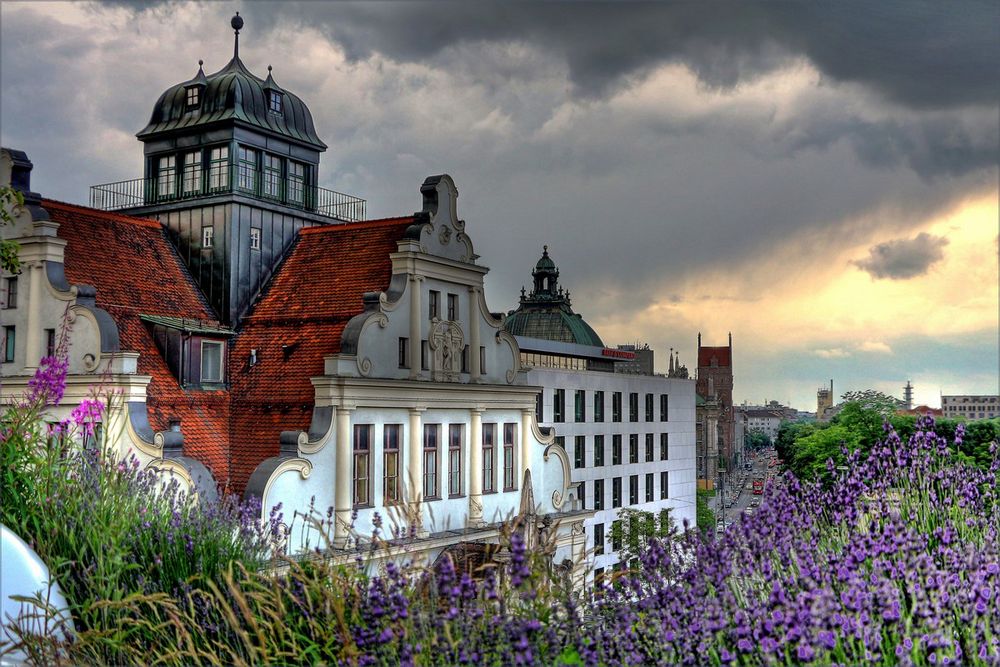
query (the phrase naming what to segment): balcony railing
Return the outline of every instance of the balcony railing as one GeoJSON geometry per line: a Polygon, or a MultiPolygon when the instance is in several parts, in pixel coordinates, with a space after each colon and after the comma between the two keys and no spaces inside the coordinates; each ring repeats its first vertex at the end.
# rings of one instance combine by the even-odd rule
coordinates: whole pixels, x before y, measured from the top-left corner
{"type": "Polygon", "coordinates": [[[177,173],[168,178],[143,178],[96,185],[90,188],[90,206],[101,210],[112,211],[190,200],[216,194],[238,193],[266,202],[271,202],[346,222],[365,221],[366,200],[336,191],[287,180],[271,180],[264,184],[262,174],[239,172],[234,164],[221,172],[215,169],[191,175],[177,173]]]}

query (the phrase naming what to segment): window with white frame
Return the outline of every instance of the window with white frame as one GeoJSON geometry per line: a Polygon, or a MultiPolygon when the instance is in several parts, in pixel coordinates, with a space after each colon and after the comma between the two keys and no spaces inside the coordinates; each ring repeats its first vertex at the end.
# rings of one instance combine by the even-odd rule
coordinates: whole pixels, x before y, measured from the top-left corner
{"type": "Polygon", "coordinates": [[[224,343],[217,341],[213,341],[203,340],[201,346],[201,383],[219,383],[223,382],[223,351],[224,343]]]}
{"type": "Polygon", "coordinates": [[[440,424],[425,424],[424,429],[423,456],[423,495],[425,500],[439,498],[438,471],[438,453],[440,434],[440,424]]]}
{"type": "Polygon", "coordinates": [[[496,491],[495,476],[496,429],[496,423],[482,424],[482,444],[483,476],[482,489],[484,493],[491,493],[496,491]]]}
{"type": "Polygon", "coordinates": [[[516,431],[517,425],[514,423],[504,423],[504,430],[503,471],[504,487],[504,491],[510,491],[517,489],[517,479],[515,471],[516,451],[516,431]]]}
{"type": "Polygon", "coordinates": [[[383,493],[385,505],[395,504],[401,501],[400,475],[400,444],[401,424],[386,424],[383,429],[383,493]]]}
{"type": "Polygon", "coordinates": [[[261,229],[256,227],[250,227],[250,249],[259,251],[261,247],[261,229]]]}
{"type": "Polygon", "coordinates": [[[204,226],[202,229],[202,248],[206,249],[214,247],[214,226],[204,226]]]}
{"type": "Polygon", "coordinates": [[[372,424],[363,424],[354,426],[353,465],[353,506],[362,507],[370,505],[370,465],[372,424]]]}
{"type": "Polygon", "coordinates": [[[449,427],[449,441],[448,476],[449,496],[454,497],[462,495],[462,470],[463,426],[460,424],[451,424],[449,427]]]}

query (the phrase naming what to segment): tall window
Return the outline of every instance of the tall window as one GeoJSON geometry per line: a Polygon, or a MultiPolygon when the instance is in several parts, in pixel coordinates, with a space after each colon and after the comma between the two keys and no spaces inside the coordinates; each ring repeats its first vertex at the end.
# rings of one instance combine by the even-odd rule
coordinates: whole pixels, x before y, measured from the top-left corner
{"type": "Polygon", "coordinates": [[[184,194],[197,193],[201,191],[202,187],[202,156],[200,151],[193,151],[184,154],[184,159],[182,185],[184,194]]]}
{"type": "Polygon", "coordinates": [[[238,149],[238,187],[243,190],[253,192],[256,190],[257,178],[257,152],[252,149],[241,146],[238,149]]]}
{"type": "Polygon", "coordinates": [[[586,440],[585,436],[575,436],[574,455],[574,468],[583,468],[586,466],[585,457],[586,452],[585,447],[586,440]]]}
{"type": "Polygon", "coordinates": [[[176,157],[172,155],[168,156],[163,156],[159,158],[157,187],[158,185],[158,195],[162,197],[168,197],[176,194],[176,157]]]}
{"type": "Polygon", "coordinates": [[[353,490],[353,503],[355,507],[370,505],[370,461],[372,425],[355,425],[353,453],[354,464],[353,477],[354,481],[353,490]]]}
{"type": "Polygon", "coordinates": [[[515,471],[516,449],[516,423],[505,423],[503,436],[504,440],[503,459],[503,483],[504,491],[516,490],[516,475],[515,471]]]}
{"type": "Polygon", "coordinates": [[[449,492],[449,496],[460,496],[462,492],[462,433],[463,427],[459,424],[449,425],[449,475],[448,480],[449,492]]]}
{"type": "Polygon", "coordinates": [[[604,466],[605,462],[605,444],[604,435],[594,435],[594,466],[604,466]]]}
{"type": "Polygon", "coordinates": [[[214,245],[214,226],[204,226],[202,229],[202,248],[212,248],[214,245]]]}
{"type": "Polygon", "coordinates": [[[638,434],[629,434],[629,463],[639,463],[638,434]]]}
{"type": "MultiPolygon", "coordinates": [[[[623,533],[622,528],[622,522],[620,519],[612,522],[612,547],[613,551],[620,551],[622,548],[622,537],[623,533]]],[[[624,570],[625,563],[620,561],[619,565],[623,567],[619,568],[624,570]]]]}
{"type": "Polygon", "coordinates": [[[645,462],[652,462],[654,459],[654,435],[650,433],[645,435],[645,462]]]}
{"type": "Polygon", "coordinates": [[[400,474],[400,442],[401,424],[386,424],[383,429],[384,434],[383,453],[383,476],[384,504],[389,505],[401,501],[400,474]]]}
{"type": "Polygon", "coordinates": [[[629,393],[629,414],[630,422],[639,422],[639,394],[635,392],[629,393]]]}
{"type": "Polygon", "coordinates": [[[439,499],[438,470],[438,453],[440,430],[440,424],[425,424],[424,429],[423,472],[423,491],[424,499],[439,499]]]}
{"type": "Polygon", "coordinates": [[[18,278],[13,276],[6,279],[6,299],[4,307],[10,309],[17,307],[18,281],[18,278]]]}
{"type": "Polygon", "coordinates": [[[483,469],[483,482],[482,487],[484,493],[491,493],[496,490],[495,483],[495,459],[496,427],[496,423],[490,423],[482,425],[483,469]]]}
{"type": "Polygon", "coordinates": [[[594,422],[604,422],[604,391],[594,391],[594,422]]]}
{"type": "Polygon", "coordinates": [[[294,161],[289,161],[288,166],[287,198],[289,202],[300,205],[304,204],[305,176],[305,165],[294,161]]]}
{"type": "Polygon", "coordinates": [[[645,396],[645,421],[649,422],[654,420],[654,395],[648,392],[645,396]]]}
{"type": "Polygon", "coordinates": [[[622,434],[612,434],[612,465],[622,465],[622,434]]]}
{"type": "Polygon", "coordinates": [[[275,198],[280,198],[281,194],[281,183],[282,159],[277,156],[269,154],[264,154],[263,159],[263,192],[264,196],[275,198]]]}
{"type": "Polygon", "coordinates": [[[622,477],[615,477],[612,481],[612,508],[620,508],[622,504],[622,477]]]}
{"type": "Polygon", "coordinates": [[[622,392],[613,392],[612,397],[612,422],[622,422],[622,392]]]}
{"type": "Polygon", "coordinates": [[[598,523],[594,525],[594,555],[602,555],[605,551],[604,523],[598,523]]]}
{"type": "Polygon", "coordinates": [[[645,502],[652,502],[654,499],[654,473],[647,473],[645,477],[645,502]]]}
{"type": "Polygon", "coordinates": [[[669,398],[667,394],[660,394],[660,421],[668,421],[669,398]]]}
{"type": "Polygon", "coordinates": [[[191,86],[186,89],[186,106],[190,109],[198,106],[200,99],[200,90],[198,86],[191,86]]]}
{"type": "Polygon", "coordinates": [[[585,409],[585,390],[576,390],[574,397],[575,419],[576,422],[583,422],[586,420],[585,409]]]}
{"type": "Polygon", "coordinates": [[[440,318],[440,291],[430,290],[429,293],[429,313],[428,315],[429,319],[440,318]]]}
{"type": "Polygon", "coordinates": [[[202,341],[201,350],[201,383],[221,383],[223,380],[222,365],[223,359],[223,343],[211,341],[202,341]]]}
{"type": "Polygon", "coordinates": [[[629,478],[629,502],[631,506],[639,503],[639,475],[631,475],[629,478]]]}
{"type": "Polygon", "coordinates": [[[400,337],[398,340],[398,366],[401,368],[409,368],[409,339],[405,337],[400,337]]]}
{"type": "Polygon", "coordinates": [[[448,293],[447,296],[447,319],[450,321],[456,321],[458,318],[458,295],[448,293]]]}
{"type": "Polygon", "coordinates": [[[250,232],[250,249],[259,251],[261,247],[261,229],[257,227],[251,227],[250,232]]]}
{"type": "Polygon", "coordinates": [[[594,497],[593,510],[604,510],[604,479],[597,479],[594,483],[594,497]]]}
{"type": "Polygon", "coordinates": [[[269,93],[269,111],[278,114],[282,113],[283,101],[281,92],[271,90],[269,93]]]}
{"type": "Polygon", "coordinates": [[[660,459],[661,461],[669,459],[669,448],[668,433],[660,433],[660,459]]]}
{"type": "Polygon", "coordinates": [[[536,393],[536,405],[535,409],[537,422],[544,422],[544,397],[542,392],[536,393]]]}
{"type": "Polygon", "coordinates": [[[429,363],[430,353],[429,344],[427,340],[421,340],[421,370],[429,370],[429,363]]]}
{"type": "Polygon", "coordinates": [[[14,326],[4,326],[4,348],[3,361],[6,363],[14,362],[15,346],[16,339],[14,326]]]}
{"type": "Polygon", "coordinates": [[[228,190],[230,184],[229,173],[229,146],[219,146],[211,149],[210,153],[209,168],[209,187],[210,191],[228,190]]]}
{"type": "Polygon", "coordinates": [[[46,356],[54,357],[56,353],[56,329],[45,329],[46,339],[46,356]]]}
{"type": "Polygon", "coordinates": [[[668,490],[668,472],[663,470],[660,474],[660,499],[666,499],[669,497],[668,490]]]}
{"type": "Polygon", "coordinates": [[[561,389],[555,389],[553,395],[553,422],[560,423],[564,422],[565,410],[565,390],[561,389]]]}

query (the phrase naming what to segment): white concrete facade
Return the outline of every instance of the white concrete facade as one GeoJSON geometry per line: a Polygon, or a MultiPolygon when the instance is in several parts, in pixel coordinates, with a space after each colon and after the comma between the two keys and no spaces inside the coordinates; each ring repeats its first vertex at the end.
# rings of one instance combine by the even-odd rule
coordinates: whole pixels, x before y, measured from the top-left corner
{"type": "Polygon", "coordinates": [[[612,522],[618,519],[619,508],[630,508],[659,515],[662,510],[669,510],[672,521],[681,529],[686,522],[693,527],[696,523],[695,380],[602,372],[535,368],[528,371],[529,383],[543,387],[542,424],[553,427],[558,442],[563,442],[572,467],[572,479],[580,486],[584,507],[595,512],[584,522],[590,554],[590,574],[609,570],[620,562],[611,542],[612,522]],[[565,403],[560,422],[554,408],[557,391],[562,391],[565,403]],[[583,409],[582,420],[578,420],[575,408],[577,392],[582,392],[583,409]],[[620,420],[615,419],[615,394],[622,396],[620,420]],[[598,422],[595,401],[603,403],[603,420],[598,422]],[[631,400],[638,400],[637,420],[630,414],[631,400]],[[615,478],[620,480],[620,503],[615,500],[615,478]],[[616,463],[615,450],[620,439],[621,461],[616,463]],[[653,413],[647,416],[647,397],[651,397],[653,413]],[[661,397],[666,397],[666,414],[661,413],[661,397]],[[633,483],[637,492],[636,503],[630,496],[633,483]],[[667,483],[666,494],[661,484],[665,475],[667,483]],[[595,451],[603,445],[603,457],[595,451]],[[595,492],[600,493],[600,500],[595,503],[595,492]],[[662,449],[666,437],[666,458],[662,449]],[[600,543],[601,532],[604,537],[603,549],[600,543]],[[633,441],[637,450],[633,456],[633,441]]]}
{"type": "Polygon", "coordinates": [[[944,418],[959,419],[990,419],[1000,416],[1000,396],[996,395],[942,395],[942,409],[944,418]]]}

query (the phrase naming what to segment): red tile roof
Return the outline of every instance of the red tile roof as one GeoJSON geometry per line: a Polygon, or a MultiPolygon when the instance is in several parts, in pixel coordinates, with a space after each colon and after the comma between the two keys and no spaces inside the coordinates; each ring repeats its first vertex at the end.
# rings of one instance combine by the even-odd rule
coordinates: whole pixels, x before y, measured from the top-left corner
{"type": "Polygon", "coordinates": [[[56,235],[67,241],[64,263],[66,278],[72,284],[89,284],[96,287],[96,305],[109,313],[118,325],[121,349],[139,353],[138,372],[153,377],[147,389],[147,405],[150,424],[154,431],[167,430],[171,418],[181,419],[185,454],[201,460],[220,481],[229,477],[224,450],[228,441],[229,409],[228,391],[184,390],[163,359],[140,315],[158,315],[201,320],[218,327],[216,317],[202,296],[167,237],[164,228],[157,222],[45,199],[42,204],[52,219],[60,225],[56,235]]]}
{"type": "Polygon", "coordinates": [[[108,311],[118,324],[122,350],[140,352],[139,372],[152,376],[147,401],[150,423],[155,432],[167,429],[170,418],[180,418],[185,454],[205,463],[222,486],[239,494],[259,462],[278,453],[281,430],[306,430],[310,425],[314,394],[310,378],[323,374],[325,356],[339,352],[345,323],[363,310],[362,294],[387,289],[391,275],[390,255],[414,218],[406,217],[303,229],[263,296],[244,320],[228,354],[230,387],[228,391],[184,390],[163,359],[140,315],[158,315],[203,320],[212,326],[219,323],[158,222],[49,200],[42,204],[59,227],[58,236],[66,240],[65,269],[68,282],[96,286],[96,305],[108,311]],[[249,366],[250,349],[257,349],[258,364],[249,366]]]}
{"type": "Polygon", "coordinates": [[[717,366],[722,367],[727,367],[731,366],[730,348],[727,346],[720,346],[716,347],[699,347],[698,352],[698,368],[712,366],[712,359],[714,356],[717,361],[717,366]]]}
{"type": "Polygon", "coordinates": [[[387,290],[391,276],[390,253],[394,252],[407,227],[414,223],[413,217],[407,217],[302,229],[294,247],[250,315],[244,319],[230,357],[230,379],[233,408],[231,438],[234,445],[232,464],[232,488],[242,490],[256,466],[265,459],[278,454],[281,430],[305,430],[309,427],[315,391],[309,378],[324,374],[324,357],[340,351],[342,331],[349,320],[363,310],[363,293],[387,290]],[[249,366],[250,350],[257,349],[258,364],[249,366]]]}

